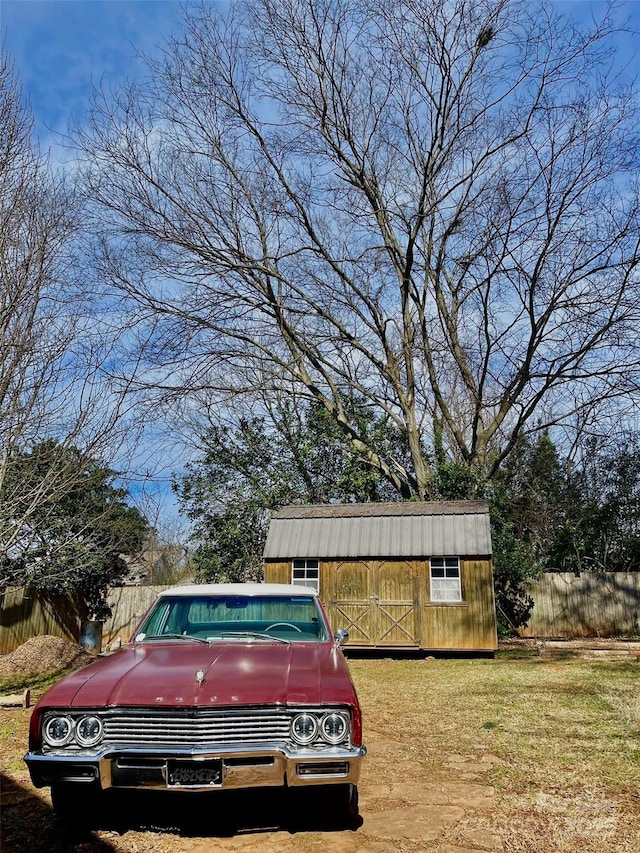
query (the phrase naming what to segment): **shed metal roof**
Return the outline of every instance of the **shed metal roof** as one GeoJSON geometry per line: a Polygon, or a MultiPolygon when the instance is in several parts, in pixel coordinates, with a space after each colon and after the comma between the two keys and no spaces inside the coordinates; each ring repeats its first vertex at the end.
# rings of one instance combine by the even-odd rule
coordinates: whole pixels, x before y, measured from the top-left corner
{"type": "Polygon", "coordinates": [[[432,556],[488,556],[492,554],[488,505],[486,501],[376,503],[286,507],[278,512],[271,521],[264,552],[265,559],[315,558],[319,559],[395,557],[410,558],[424,558],[432,556]]]}

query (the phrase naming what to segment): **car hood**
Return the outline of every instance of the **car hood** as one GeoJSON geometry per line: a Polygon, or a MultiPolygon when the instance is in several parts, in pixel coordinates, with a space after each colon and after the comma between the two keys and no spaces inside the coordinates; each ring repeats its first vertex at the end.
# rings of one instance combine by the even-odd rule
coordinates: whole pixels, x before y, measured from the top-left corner
{"type": "Polygon", "coordinates": [[[331,643],[293,643],[289,645],[267,641],[245,642],[225,642],[206,644],[178,640],[171,642],[152,642],[133,644],[64,678],[48,691],[39,704],[52,707],[144,706],[148,707],[227,706],[277,704],[356,704],[355,693],[343,654],[331,643]]]}

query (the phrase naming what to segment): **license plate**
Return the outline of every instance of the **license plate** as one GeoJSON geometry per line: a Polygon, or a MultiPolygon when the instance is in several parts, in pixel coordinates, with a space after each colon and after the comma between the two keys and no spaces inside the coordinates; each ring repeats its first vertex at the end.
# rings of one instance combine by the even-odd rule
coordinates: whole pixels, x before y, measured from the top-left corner
{"type": "Polygon", "coordinates": [[[167,781],[169,787],[187,787],[216,786],[222,785],[222,762],[220,758],[216,760],[183,762],[173,760],[168,762],[167,769],[167,781]]]}

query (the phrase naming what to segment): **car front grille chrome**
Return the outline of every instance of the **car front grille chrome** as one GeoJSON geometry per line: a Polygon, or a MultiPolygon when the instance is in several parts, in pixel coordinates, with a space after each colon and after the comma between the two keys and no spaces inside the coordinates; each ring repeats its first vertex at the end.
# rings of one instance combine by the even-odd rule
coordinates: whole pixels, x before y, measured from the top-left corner
{"type": "Polygon", "coordinates": [[[104,742],[126,745],[174,745],[202,747],[212,744],[266,743],[289,740],[291,717],[285,713],[269,711],[252,713],[231,713],[227,710],[223,713],[219,712],[201,711],[186,714],[158,712],[123,711],[104,717],[104,742]]]}

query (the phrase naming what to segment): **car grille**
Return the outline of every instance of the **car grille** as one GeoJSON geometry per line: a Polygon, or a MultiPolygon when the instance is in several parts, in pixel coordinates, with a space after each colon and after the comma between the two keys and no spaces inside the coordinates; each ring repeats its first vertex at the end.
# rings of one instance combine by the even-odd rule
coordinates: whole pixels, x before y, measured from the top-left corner
{"type": "Polygon", "coordinates": [[[224,713],[212,711],[200,711],[184,713],[122,711],[104,717],[105,742],[141,745],[171,744],[200,746],[209,744],[256,743],[289,740],[291,716],[275,711],[230,713],[227,709],[224,713]]]}

